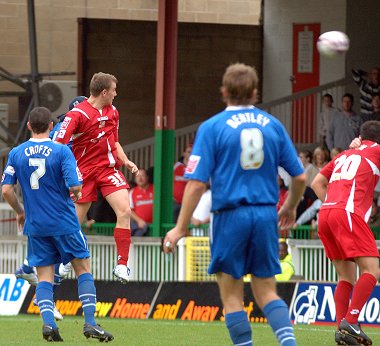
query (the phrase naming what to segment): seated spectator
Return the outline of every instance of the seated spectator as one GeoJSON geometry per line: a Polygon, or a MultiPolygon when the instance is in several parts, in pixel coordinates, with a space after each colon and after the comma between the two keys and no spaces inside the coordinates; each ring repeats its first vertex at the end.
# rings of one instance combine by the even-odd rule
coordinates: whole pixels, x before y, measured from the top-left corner
{"type": "Polygon", "coordinates": [[[86,231],[88,232],[91,227],[94,223],[116,223],[116,215],[114,211],[107,201],[103,196],[99,189],[97,195],[97,201],[92,203],[90,208],[87,214],[86,231]]]}
{"type": "Polygon", "coordinates": [[[370,114],[373,112],[372,99],[372,95],[376,94],[380,94],[380,68],[374,67],[369,74],[362,70],[356,69],[352,69],[352,76],[355,83],[359,85],[360,99],[360,114],[370,114]]]}
{"type": "Polygon", "coordinates": [[[288,245],[284,240],[280,240],[279,243],[279,256],[282,273],[280,274],[275,275],[276,281],[282,282],[287,281],[289,281],[294,274],[295,273],[294,266],[292,259],[292,255],[288,252],[288,245]]]}
{"type": "Polygon", "coordinates": [[[322,146],[326,146],[327,148],[326,139],[326,135],[332,119],[337,109],[333,106],[333,98],[331,94],[327,93],[323,95],[322,100],[322,110],[319,115],[318,122],[318,127],[319,139],[322,146]]]}
{"type": "Polygon", "coordinates": [[[344,150],[341,148],[335,147],[333,148],[332,148],[330,152],[330,156],[331,160],[336,159],[334,158],[344,150]]]}
{"type": "Polygon", "coordinates": [[[131,218],[131,236],[143,236],[147,234],[149,225],[153,220],[153,213],[154,191],[153,185],[149,181],[149,177],[145,169],[140,169],[139,174],[135,176],[135,180],[136,186],[130,190],[130,196],[131,218]]]}
{"type": "Polygon", "coordinates": [[[175,163],[174,168],[174,180],[173,187],[174,209],[174,213],[173,217],[175,223],[178,217],[182,202],[182,200],[187,181],[184,177],[184,175],[192,149],[192,145],[190,143],[185,149],[182,156],[179,161],[175,163]]]}
{"type": "Polygon", "coordinates": [[[372,113],[368,113],[364,114],[361,115],[364,123],[365,122],[370,120],[374,120],[379,121],[380,119],[380,94],[376,94],[372,95],[372,101],[371,103],[373,107],[373,109],[372,113]]]}
{"type": "Polygon", "coordinates": [[[304,167],[306,178],[306,186],[310,186],[311,183],[315,176],[318,174],[319,170],[312,163],[313,158],[313,154],[308,150],[304,150],[299,152],[299,157],[304,167]]]}
{"type": "Polygon", "coordinates": [[[342,110],[335,113],[327,132],[326,141],[329,151],[334,147],[339,147],[343,149],[348,149],[351,142],[355,137],[358,137],[361,124],[362,124],[362,117],[354,112],[353,108],[353,94],[345,93],[342,98],[342,110]]]}

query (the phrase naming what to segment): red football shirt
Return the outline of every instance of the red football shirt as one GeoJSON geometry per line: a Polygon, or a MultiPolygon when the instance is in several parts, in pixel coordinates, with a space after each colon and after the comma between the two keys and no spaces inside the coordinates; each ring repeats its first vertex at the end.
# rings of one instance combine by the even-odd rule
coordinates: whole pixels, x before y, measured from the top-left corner
{"type": "Polygon", "coordinates": [[[188,180],[184,177],[186,167],[183,163],[179,162],[176,162],[174,166],[174,175],[173,196],[176,203],[181,204],[182,202],[184,191],[188,180]]]}
{"type": "Polygon", "coordinates": [[[147,223],[152,223],[153,219],[153,212],[154,190],[153,185],[150,183],[147,189],[143,189],[137,186],[130,190],[130,206],[133,211],[141,218],[147,223]]]}
{"type": "Polygon", "coordinates": [[[342,209],[360,216],[367,222],[369,218],[370,214],[375,187],[379,179],[380,173],[380,145],[370,141],[363,141],[361,148],[347,150],[339,155],[322,169],[320,173],[324,175],[329,181],[326,198],[320,209],[326,209],[335,208],[342,209]]]}
{"type": "Polygon", "coordinates": [[[64,144],[68,143],[71,137],[73,137],[73,152],[78,164],[79,169],[83,172],[90,168],[97,167],[121,167],[121,162],[117,158],[115,142],[118,142],[118,129],[119,115],[117,109],[112,105],[104,107],[101,111],[95,108],[85,100],[67,113],[57,136],[56,141],[64,144]]]}

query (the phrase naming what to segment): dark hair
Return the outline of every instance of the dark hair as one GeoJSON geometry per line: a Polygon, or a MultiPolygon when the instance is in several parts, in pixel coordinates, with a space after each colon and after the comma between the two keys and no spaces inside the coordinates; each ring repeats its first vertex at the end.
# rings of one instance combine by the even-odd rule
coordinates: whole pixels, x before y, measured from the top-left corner
{"type": "Polygon", "coordinates": [[[350,102],[354,103],[354,98],[352,94],[350,93],[346,93],[342,96],[342,101],[343,99],[343,98],[347,97],[352,101],[350,102]]]}
{"type": "Polygon", "coordinates": [[[333,102],[333,98],[331,94],[327,93],[326,93],[322,96],[323,98],[327,97],[328,98],[333,102]]]}
{"type": "Polygon", "coordinates": [[[377,121],[373,120],[371,121],[367,121],[361,126],[360,131],[360,135],[363,141],[364,140],[369,140],[377,143],[380,144],[380,121],[377,121]]]}
{"type": "Polygon", "coordinates": [[[48,129],[50,124],[53,120],[52,121],[52,116],[50,110],[44,107],[36,107],[30,112],[29,116],[29,120],[28,120],[33,133],[38,134],[42,133],[47,132],[48,129]]]}

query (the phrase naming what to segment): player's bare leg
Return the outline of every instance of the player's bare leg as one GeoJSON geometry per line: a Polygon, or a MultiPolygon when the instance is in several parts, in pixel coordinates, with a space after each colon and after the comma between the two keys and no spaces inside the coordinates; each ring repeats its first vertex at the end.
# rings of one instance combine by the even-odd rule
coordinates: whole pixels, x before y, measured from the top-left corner
{"type": "Polygon", "coordinates": [[[114,236],[117,248],[118,258],[118,262],[113,271],[114,275],[123,283],[129,281],[129,277],[130,271],[127,265],[131,240],[130,221],[131,210],[129,204],[129,194],[127,189],[123,189],[114,192],[106,196],[105,197],[107,201],[115,212],[117,218],[116,225],[114,232],[114,236]]]}
{"type": "Polygon", "coordinates": [[[88,202],[84,203],[75,203],[75,206],[76,212],[80,225],[82,225],[86,218],[86,216],[91,206],[92,202],[88,202]]]}

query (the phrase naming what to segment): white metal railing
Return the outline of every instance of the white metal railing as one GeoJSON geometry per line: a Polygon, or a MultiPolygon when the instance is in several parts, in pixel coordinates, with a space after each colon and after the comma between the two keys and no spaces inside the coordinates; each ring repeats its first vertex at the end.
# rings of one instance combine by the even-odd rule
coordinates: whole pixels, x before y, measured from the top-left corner
{"type": "MultiPolygon", "coordinates": [[[[161,250],[161,238],[139,237],[132,237],[132,242],[130,252],[130,256],[128,264],[131,270],[131,274],[130,279],[134,281],[183,281],[185,277],[185,263],[184,259],[185,245],[183,240],[179,241],[178,251],[170,255],[165,255],[161,250]]],[[[88,243],[91,256],[91,269],[95,280],[115,280],[112,271],[117,261],[116,246],[113,237],[107,236],[88,236],[88,243]]],[[[27,242],[26,237],[11,237],[2,237],[0,241],[0,273],[14,273],[17,268],[22,264],[26,255],[26,248],[27,242]]],[[[71,273],[70,277],[74,278],[74,273],[71,273]]]]}

